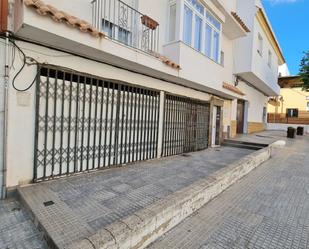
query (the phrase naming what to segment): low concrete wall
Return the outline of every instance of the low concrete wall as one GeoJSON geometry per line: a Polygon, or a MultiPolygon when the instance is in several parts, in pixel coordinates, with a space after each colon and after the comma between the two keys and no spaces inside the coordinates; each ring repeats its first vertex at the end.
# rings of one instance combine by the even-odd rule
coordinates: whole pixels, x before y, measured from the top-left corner
{"type": "Polygon", "coordinates": [[[165,198],[154,204],[148,208],[141,210],[134,214],[126,218],[112,224],[96,233],[95,235],[73,244],[68,247],[70,249],[91,249],[95,248],[100,249],[119,249],[132,248],[137,249],[144,248],[152,242],[174,227],[183,220],[218,195],[227,188],[247,174],[252,170],[270,158],[273,144],[271,146],[255,152],[217,172],[206,179],[201,180],[188,187],[165,198]]]}
{"type": "Polygon", "coordinates": [[[287,131],[288,126],[289,127],[293,127],[295,128],[300,127],[304,127],[304,129],[305,133],[309,134],[309,125],[292,124],[288,124],[274,123],[268,123],[267,126],[267,130],[280,130],[287,131]]]}

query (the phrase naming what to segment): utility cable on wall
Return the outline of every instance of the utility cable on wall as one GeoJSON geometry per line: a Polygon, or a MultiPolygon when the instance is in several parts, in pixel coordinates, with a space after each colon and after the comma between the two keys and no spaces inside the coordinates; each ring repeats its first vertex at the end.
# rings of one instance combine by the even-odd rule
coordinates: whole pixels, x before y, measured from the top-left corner
{"type": "MultiPolygon", "coordinates": [[[[23,51],[15,42],[13,38],[13,36],[9,36],[9,42],[21,53],[22,57],[22,65],[20,69],[18,71],[13,78],[12,83],[13,88],[17,91],[22,92],[28,91],[34,84],[35,83],[39,73],[39,62],[33,58],[26,55],[23,51]],[[34,78],[30,84],[30,85],[23,89],[18,88],[16,85],[16,81],[18,77],[22,72],[24,69],[26,65],[33,66],[31,65],[36,65],[37,67],[37,72],[34,78]]],[[[5,36],[1,35],[1,37],[7,38],[5,34],[5,36]]],[[[10,32],[8,32],[12,35],[14,33],[10,32]]],[[[14,57],[15,59],[15,54],[14,57]]]]}

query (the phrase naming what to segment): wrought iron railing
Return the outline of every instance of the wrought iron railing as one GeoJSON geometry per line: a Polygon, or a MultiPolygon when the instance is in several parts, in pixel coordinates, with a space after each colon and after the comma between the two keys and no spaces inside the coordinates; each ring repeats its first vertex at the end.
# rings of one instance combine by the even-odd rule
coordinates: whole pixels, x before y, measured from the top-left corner
{"type": "Polygon", "coordinates": [[[92,0],[92,18],[93,26],[105,33],[110,38],[124,44],[148,53],[158,52],[159,40],[159,24],[154,20],[146,15],[144,15],[127,4],[119,0],[92,0]]]}

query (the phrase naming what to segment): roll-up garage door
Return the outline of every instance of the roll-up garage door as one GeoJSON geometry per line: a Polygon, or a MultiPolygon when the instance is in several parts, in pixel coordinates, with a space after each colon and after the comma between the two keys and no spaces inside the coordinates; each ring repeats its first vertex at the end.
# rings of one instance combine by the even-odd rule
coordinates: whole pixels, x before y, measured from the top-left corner
{"type": "Polygon", "coordinates": [[[202,150],[208,148],[209,132],[210,104],[209,103],[179,96],[170,95],[166,95],[165,102],[164,127],[163,150],[163,156],[168,156],[180,154],[202,150]]]}
{"type": "Polygon", "coordinates": [[[98,169],[114,165],[118,165],[155,158],[157,154],[157,150],[160,94],[156,91],[114,81],[108,80],[78,72],[51,66],[43,66],[40,70],[36,87],[36,116],[34,162],[34,181],[48,180],[57,177],[98,169]]]}

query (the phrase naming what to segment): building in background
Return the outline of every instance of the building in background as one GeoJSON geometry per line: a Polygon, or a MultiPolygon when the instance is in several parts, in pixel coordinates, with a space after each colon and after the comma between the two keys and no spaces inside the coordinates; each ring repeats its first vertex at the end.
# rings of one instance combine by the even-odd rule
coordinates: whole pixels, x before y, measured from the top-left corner
{"type": "Polygon", "coordinates": [[[293,124],[297,125],[301,124],[305,125],[309,125],[309,92],[302,89],[303,83],[300,76],[288,76],[279,78],[280,92],[280,96],[269,100],[268,115],[268,123],[273,124],[293,124]]]}
{"type": "Polygon", "coordinates": [[[283,77],[290,76],[290,72],[287,64],[286,63],[280,66],[279,67],[279,77],[283,77]]]}
{"type": "Polygon", "coordinates": [[[4,107],[7,125],[4,129],[3,189],[14,189],[17,185],[48,180],[107,167],[201,150],[211,146],[219,146],[224,138],[234,136],[238,133],[249,133],[263,130],[266,122],[268,97],[279,95],[278,76],[278,66],[284,63],[283,56],[260,1],[250,0],[232,0],[228,1],[210,0],[164,0],[160,1],[114,0],[78,0],[74,1],[46,0],[1,0],[1,6],[8,6],[7,28],[2,28],[1,48],[7,60],[1,62],[1,70],[5,71],[9,83],[7,103],[4,107]]]}

